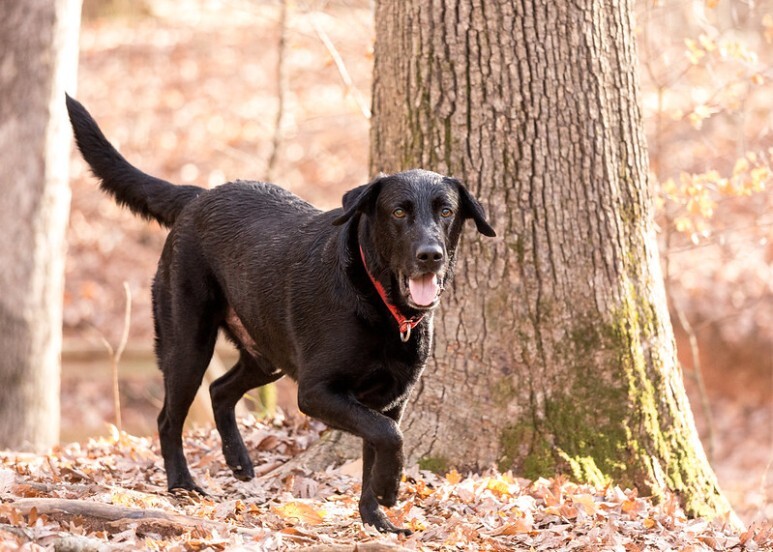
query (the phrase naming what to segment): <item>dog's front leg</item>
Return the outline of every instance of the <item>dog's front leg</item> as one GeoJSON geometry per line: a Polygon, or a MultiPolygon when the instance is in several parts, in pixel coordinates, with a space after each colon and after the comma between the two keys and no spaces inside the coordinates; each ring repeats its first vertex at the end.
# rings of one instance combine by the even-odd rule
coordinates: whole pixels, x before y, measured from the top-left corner
{"type": "Polygon", "coordinates": [[[374,525],[379,531],[387,532],[410,533],[393,525],[379,509],[379,503],[391,507],[396,501],[403,464],[403,438],[397,421],[360,403],[349,393],[332,391],[327,384],[309,385],[299,382],[298,402],[300,410],[306,414],[322,421],[332,427],[346,431],[363,439],[364,462],[364,483],[359,508],[364,523],[374,525]]]}
{"type": "MultiPolygon", "coordinates": [[[[402,474],[403,463],[402,446],[396,473],[386,473],[381,469],[377,469],[376,479],[373,475],[374,465],[380,463],[375,448],[363,439],[363,476],[362,480],[363,492],[370,486],[379,504],[390,507],[396,503],[399,484],[402,474]]],[[[382,413],[399,425],[407,401],[403,400],[388,410],[382,413]]]]}
{"type": "MultiPolygon", "coordinates": [[[[386,516],[379,508],[379,504],[385,504],[385,502],[379,499],[373,488],[372,481],[372,472],[376,456],[375,450],[370,444],[363,440],[363,477],[362,490],[359,505],[359,509],[363,523],[372,525],[382,532],[391,532],[409,535],[413,532],[407,529],[399,528],[390,522],[386,516]]],[[[402,469],[396,473],[397,486],[401,477],[402,469]]]]}
{"type": "MultiPolygon", "coordinates": [[[[359,511],[364,524],[372,525],[381,532],[388,532],[409,535],[413,533],[408,529],[400,528],[391,523],[385,514],[379,507],[379,501],[371,485],[366,483],[364,479],[359,504],[359,511]]],[[[372,458],[375,456],[375,452],[371,446],[367,443],[363,441],[363,456],[364,478],[368,463],[368,455],[372,458]]],[[[370,460],[370,467],[372,468],[374,460],[370,460]]]]}

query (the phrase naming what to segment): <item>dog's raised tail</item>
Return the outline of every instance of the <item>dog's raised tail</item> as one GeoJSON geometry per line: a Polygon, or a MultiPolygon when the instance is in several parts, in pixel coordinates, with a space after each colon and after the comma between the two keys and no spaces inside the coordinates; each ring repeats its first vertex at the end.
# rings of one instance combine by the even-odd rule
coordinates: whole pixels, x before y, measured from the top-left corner
{"type": "Polygon", "coordinates": [[[78,148],[96,177],[100,179],[100,188],[112,196],[118,203],[127,207],[136,214],[145,218],[155,220],[167,227],[172,225],[184,207],[205,189],[195,186],[177,185],[149,175],[132,166],[108,141],[93,118],[81,103],[66,94],[67,108],[78,148]]]}

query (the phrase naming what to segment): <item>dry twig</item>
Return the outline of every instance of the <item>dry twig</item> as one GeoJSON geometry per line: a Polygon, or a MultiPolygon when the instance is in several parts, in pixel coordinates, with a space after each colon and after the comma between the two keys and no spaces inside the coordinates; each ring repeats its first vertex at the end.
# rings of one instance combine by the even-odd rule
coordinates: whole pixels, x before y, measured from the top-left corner
{"type": "Polygon", "coordinates": [[[107,350],[110,357],[112,373],[113,393],[115,416],[115,426],[122,432],[122,424],[120,398],[119,388],[118,369],[119,363],[128,341],[128,337],[131,319],[131,291],[128,282],[123,282],[126,300],[124,316],[124,323],[121,337],[117,348],[115,350],[102,333],[95,329],[102,343],[107,350]]]}
{"type": "Polygon", "coordinates": [[[329,36],[319,24],[315,17],[311,17],[311,23],[318,37],[327,49],[333,60],[338,70],[340,76],[346,88],[347,93],[350,94],[358,106],[361,112],[366,119],[371,119],[371,112],[365,101],[357,88],[355,87],[350,75],[342,58],[329,36]]]}

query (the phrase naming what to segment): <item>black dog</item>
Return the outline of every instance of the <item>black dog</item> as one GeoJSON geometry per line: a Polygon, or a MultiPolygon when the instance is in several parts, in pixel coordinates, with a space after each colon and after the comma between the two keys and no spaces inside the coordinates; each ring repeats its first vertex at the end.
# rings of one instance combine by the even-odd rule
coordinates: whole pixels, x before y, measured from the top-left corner
{"type": "Polygon", "coordinates": [[[482,208],[459,181],[429,171],[413,170],[378,178],[343,195],[343,209],[322,212],[287,191],[268,183],[237,181],[209,190],[193,186],[178,186],[150,176],[133,167],[112,147],[84,107],[68,96],[67,105],[77,145],[104,190],[135,213],[171,228],[161,256],[152,289],[157,357],[165,382],[165,401],[157,421],[169,490],[179,488],[201,492],[188,469],[182,446],[182,426],[211,357],[219,328],[236,344],[241,355],[235,367],[212,384],[210,392],[225,459],[237,478],[248,481],[255,473],[235,420],[234,406],[245,392],[288,375],[298,382],[298,405],[304,413],[363,439],[363,481],[359,508],[363,521],[383,531],[409,533],[393,525],[377,505],[395,505],[403,465],[402,436],[399,424],[409,393],[419,377],[431,348],[432,312],[451,277],[456,249],[464,222],[472,218],[481,234],[495,236],[482,208]]]}

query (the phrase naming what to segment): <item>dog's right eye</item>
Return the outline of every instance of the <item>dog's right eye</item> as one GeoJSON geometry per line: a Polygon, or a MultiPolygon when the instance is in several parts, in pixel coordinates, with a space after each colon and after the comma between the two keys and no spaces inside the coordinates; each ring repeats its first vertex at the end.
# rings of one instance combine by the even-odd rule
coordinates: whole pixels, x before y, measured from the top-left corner
{"type": "Polygon", "coordinates": [[[405,210],[401,208],[398,208],[393,211],[392,215],[396,218],[401,219],[405,218],[407,214],[405,210]]]}

